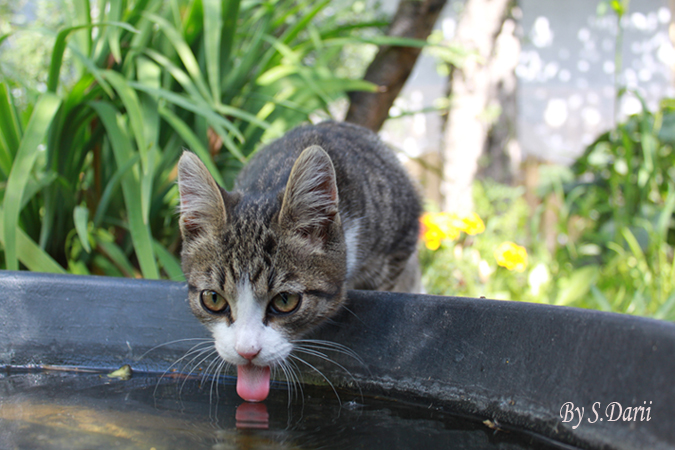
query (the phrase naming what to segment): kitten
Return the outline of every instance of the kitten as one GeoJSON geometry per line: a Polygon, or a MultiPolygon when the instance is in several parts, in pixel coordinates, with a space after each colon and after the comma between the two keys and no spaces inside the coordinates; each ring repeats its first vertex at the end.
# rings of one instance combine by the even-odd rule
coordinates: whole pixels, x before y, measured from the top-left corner
{"type": "Polygon", "coordinates": [[[178,163],[178,182],[181,199],[180,227],[183,240],[182,265],[189,287],[189,301],[194,314],[213,334],[216,350],[222,359],[238,366],[237,393],[247,401],[263,401],[269,393],[270,366],[281,365],[293,350],[294,341],[334,314],[344,302],[347,289],[419,291],[419,271],[416,251],[420,202],[416,189],[393,153],[370,131],[356,125],[327,122],[297,128],[258,151],[239,175],[233,192],[228,192],[218,186],[202,162],[193,153],[185,152],[178,163]]]}

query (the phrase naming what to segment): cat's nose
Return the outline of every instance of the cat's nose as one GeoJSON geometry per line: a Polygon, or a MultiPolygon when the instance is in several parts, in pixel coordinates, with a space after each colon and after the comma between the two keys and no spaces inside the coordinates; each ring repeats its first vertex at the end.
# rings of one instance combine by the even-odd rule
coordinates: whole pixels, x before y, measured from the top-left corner
{"type": "Polygon", "coordinates": [[[256,350],[252,349],[253,350],[245,351],[237,351],[238,354],[242,357],[250,361],[257,356],[260,352],[260,349],[256,350]]]}

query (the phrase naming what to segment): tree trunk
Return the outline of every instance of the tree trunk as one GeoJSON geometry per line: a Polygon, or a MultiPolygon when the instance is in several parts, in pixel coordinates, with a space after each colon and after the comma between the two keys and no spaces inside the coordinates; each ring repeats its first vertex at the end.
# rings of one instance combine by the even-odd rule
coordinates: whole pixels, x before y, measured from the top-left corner
{"type": "Polygon", "coordinates": [[[475,52],[475,56],[467,58],[462,66],[453,68],[448,82],[451,105],[444,131],[444,146],[443,155],[444,163],[441,190],[444,197],[443,210],[466,213],[473,211],[472,188],[473,181],[478,168],[478,161],[486,145],[490,125],[489,114],[497,80],[492,75],[492,64],[497,58],[497,41],[509,12],[511,0],[467,0],[457,27],[455,41],[466,50],[475,52]]]}
{"type": "MultiPolygon", "coordinates": [[[[418,47],[382,46],[366,71],[364,79],[379,86],[379,91],[375,93],[365,92],[350,92],[350,105],[345,121],[362,125],[374,131],[378,131],[388,116],[389,110],[408,78],[421,51],[418,47]]],[[[426,40],[430,33],[447,0],[401,0],[387,34],[389,36],[411,38],[426,40]]]]}
{"type": "Polygon", "coordinates": [[[488,178],[503,184],[513,184],[517,179],[522,161],[522,154],[520,146],[517,140],[517,80],[515,72],[519,60],[520,50],[520,41],[516,34],[516,21],[509,17],[504,23],[497,39],[494,57],[490,64],[490,75],[492,82],[490,88],[488,110],[493,112],[488,116],[493,116],[481,160],[476,177],[480,179],[488,178]]]}

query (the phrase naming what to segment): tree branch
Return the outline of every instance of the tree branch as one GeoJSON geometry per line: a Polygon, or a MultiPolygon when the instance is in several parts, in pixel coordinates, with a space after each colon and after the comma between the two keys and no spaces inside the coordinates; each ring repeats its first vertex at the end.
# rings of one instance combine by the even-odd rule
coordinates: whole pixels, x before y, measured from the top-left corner
{"type": "MultiPolygon", "coordinates": [[[[364,79],[379,86],[379,92],[353,92],[349,93],[350,105],[345,121],[362,125],[374,131],[378,131],[388,116],[389,110],[409,76],[421,51],[421,48],[390,46],[382,46],[366,71],[364,79]]],[[[401,0],[387,34],[388,36],[412,38],[426,40],[430,33],[447,0],[401,0]]]]}

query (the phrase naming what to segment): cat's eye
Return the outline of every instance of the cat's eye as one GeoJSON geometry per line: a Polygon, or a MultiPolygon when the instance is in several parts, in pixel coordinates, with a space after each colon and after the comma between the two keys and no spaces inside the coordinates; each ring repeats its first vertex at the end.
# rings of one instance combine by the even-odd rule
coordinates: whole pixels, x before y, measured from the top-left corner
{"type": "Polygon", "coordinates": [[[297,310],[301,302],[301,294],[279,293],[272,300],[269,307],[271,313],[278,315],[282,315],[289,314],[297,310]]]}
{"type": "Polygon", "coordinates": [[[200,293],[200,300],[203,307],[208,311],[214,313],[223,313],[228,311],[229,305],[225,298],[216,292],[212,290],[205,290],[200,293]]]}

